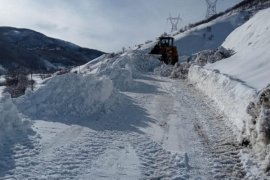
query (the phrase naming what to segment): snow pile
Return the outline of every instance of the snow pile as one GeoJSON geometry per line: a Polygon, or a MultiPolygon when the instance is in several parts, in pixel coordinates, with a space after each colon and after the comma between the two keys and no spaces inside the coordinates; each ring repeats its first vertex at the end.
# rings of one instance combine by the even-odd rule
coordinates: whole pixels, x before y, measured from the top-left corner
{"type": "Polygon", "coordinates": [[[217,49],[215,50],[205,50],[198,53],[196,55],[195,63],[198,65],[203,66],[207,64],[208,63],[214,63],[221,60],[229,57],[233,55],[235,51],[228,49],[225,48],[221,46],[217,49]]]}
{"type": "Polygon", "coordinates": [[[3,148],[7,148],[6,146],[11,143],[11,142],[16,140],[16,138],[21,137],[25,134],[27,133],[28,129],[30,129],[30,125],[29,121],[23,121],[20,117],[16,107],[15,106],[12,102],[11,98],[9,94],[4,94],[2,98],[0,98],[0,153],[2,152],[3,148]]]}
{"type": "Polygon", "coordinates": [[[118,93],[114,89],[112,81],[109,79],[104,77],[98,78],[91,75],[84,76],[78,75],[74,73],[53,77],[45,86],[41,87],[33,93],[29,92],[24,96],[17,100],[17,106],[24,114],[38,118],[44,118],[53,117],[55,118],[60,117],[64,119],[71,118],[88,118],[96,112],[106,111],[110,109],[116,102],[118,98],[118,93]]]}
{"type": "Polygon", "coordinates": [[[207,95],[213,99],[217,104],[220,109],[228,116],[231,121],[229,124],[232,124],[236,131],[238,135],[240,141],[246,138],[249,138],[250,135],[248,127],[251,122],[251,117],[247,114],[246,110],[250,102],[255,100],[257,95],[257,91],[249,87],[243,83],[237,80],[231,78],[225,75],[221,74],[217,71],[208,70],[198,66],[192,65],[189,71],[188,79],[193,83],[207,95]]]}
{"type": "Polygon", "coordinates": [[[142,73],[153,72],[156,67],[160,66],[161,62],[155,57],[140,51],[131,51],[125,53],[112,56],[113,55],[105,55],[81,67],[81,73],[86,74],[94,74],[99,77],[103,76],[107,76],[108,78],[112,80],[115,87],[120,90],[125,90],[132,87],[136,84],[133,79],[137,77],[142,73]]]}
{"type": "Polygon", "coordinates": [[[259,94],[255,101],[251,102],[248,107],[247,111],[252,117],[252,123],[253,127],[251,128],[251,132],[253,144],[257,143],[258,144],[269,144],[270,142],[270,86],[268,86],[268,87],[262,90],[259,94]]]}
{"type": "Polygon", "coordinates": [[[172,72],[174,67],[171,65],[162,64],[159,68],[158,66],[154,71],[154,75],[155,74],[159,76],[165,77],[169,77],[170,76],[172,72]]]}
{"type": "Polygon", "coordinates": [[[269,9],[263,10],[257,13],[256,15],[243,25],[235,30],[233,33],[231,33],[222,46],[229,49],[233,49],[236,53],[236,54],[225,60],[206,66],[209,69],[218,69],[221,73],[229,75],[246,82],[248,85],[253,87],[257,89],[261,89],[267,86],[270,82],[270,70],[270,50],[270,21],[268,20],[270,16],[270,7],[269,9]]]}
{"type": "Polygon", "coordinates": [[[171,78],[175,78],[186,79],[188,75],[189,69],[191,65],[190,63],[176,63],[170,75],[171,78]]]}
{"type": "Polygon", "coordinates": [[[154,72],[154,74],[158,75],[158,76],[174,78],[186,79],[188,74],[189,68],[191,64],[189,63],[176,63],[174,66],[170,65],[163,64],[155,69],[154,72]]]}
{"type": "Polygon", "coordinates": [[[252,119],[252,123],[250,127],[250,132],[251,136],[250,138],[251,142],[254,146],[253,145],[254,148],[260,155],[264,160],[264,169],[269,172],[270,169],[270,120],[270,85],[267,85],[269,86],[261,90],[258,96],[254,101],[249,104],[247,111],[249,115],[251,115],[252,119]]]}

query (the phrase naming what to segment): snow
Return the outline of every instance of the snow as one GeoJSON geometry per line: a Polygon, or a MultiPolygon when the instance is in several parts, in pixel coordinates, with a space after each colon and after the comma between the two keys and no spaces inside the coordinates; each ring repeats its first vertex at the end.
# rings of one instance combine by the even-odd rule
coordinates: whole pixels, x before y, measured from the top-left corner
{"type": "Polygon", "coordinates": [[[2,96],[2,94],[5,88],[5,86],[2,86],[5,81],[5,77],[4,76],[0,76],[0,99],[2,96]]]}
{"type": "Polygon", "coordinates": [[[247,16],[247,12],[241,12],[230,15],[226,15],[219,18],[213,21],[199,26],[180,34],[176,36],[175,37],[175,41],[177,48],[181,55],[182,56],[189,56],[203,50],[210,49],[215,49],[219,47],[230,33],[236,28],[243,24],[245,21],[245,16],[247,16]]]}
{"type": "Polygon", "coordinates": [[[213,64],[207,65],[206,68],[211,69],[218,69],[221,73],[226,74],[238,79],[242,80],[250,86],[259,90],[265,87],[270,83],[269,79],[270,75],[269,68],[270,70],[270,59],[269,61],[270,53],[269,49],[270,47],[270,21],[265,20],[270,16],[270,9],[266,9],[259,12],[252,18],[242,26],[238,28],[232,33],[231,33],[223,44],[225,48],[233,49],[236,53],[235,55],[223,61],[218,62],[213,64]]]}
{"type": "MultiPolygon", "coordinates": [[[[269,59],[270,55],[268,50],[270,42],[269,39],[270,31],[268,31],[268,27],[270,27],[270,23],[265,21],[270,15],[270,9],[266,9],[261,11],[243,25],[238,28],[233,32],[229,36],[223,44],[224,47],[233,49],[236,53],[236,54],[224,60],[211,64],[205,66],[206,69],[194,66],[191,68],[189,77],[192,82],[196,83],[199,88],[217,102],[221,110],[223,110],[231,119],[233,124],[237,126],[239,134],[242,132],[242,137],[246,138],[252,141],[253,146],[261,140],[256,139],[260,134],[262,125],[256,124],[257,127],[255,131],[257,135],[252,135],[254,127],[252,123],[251,116],[247,112],[250,103],[258,101],[258,91],[265,87],[269,84],[269,73],[270,63],[269,59]]],[[[261,111],[258,106],[258,111],[261,111]]]]}
{"type": "MultiPolygon", "coordinates": [[[[0,97],[0,115],[1,113],[0,120],[0,154],[3,153],[8,150],[12,145],[14,143],[17,141],[18,137],[21,137],[26,136],[30,127],[29,121],[23,120],[19,115],[19,113],[16,107],[13,103],[9,94],[4,94],[3,97],[0,97]]],[[[5,162],[0,162],[0,172],[2,172],[3,168],[5,162]]]]}
{"type": "Polygon", "coordinates": [[[149,55],[139,51],[131,51],[120,55],[116,55],[112,57],[105,55],[94,60],[90,62],[85,65],[80,67],[80,70],[77,68],[71,71],[78,71],[82,74],[93,74],[98,77],[106,76],[113,81],[114,87],[120,90],[125,90],[129,88],[135,88],[136,84],[133,79],[140,75],[141,73],[152,72],[159,66],[160,66],[161,62],[154,56],[149,55]]]}
{"type": "Polygon", "coordinates": [[[114,142],[118,144],[113,146],[116,147],[111,149],[110,149],[106,152],[99,158],[97,162],[96,161],[91,169],[91,173],[87,175],[84,175],[80,178],[85,179],[112,179],[127,180],[125,179],[135,180],[140,179],[141,175],[140,168],[139,170],[140,163],[139,158],[136,153],[135,151],[130,144],[123,144],[123,142],[114,142]]]}
{"type": "MultiPolygon", "coordinates": [[[[240,26],[246,21],[249,16],[247,12],[236,12],[231,14],[227,14],[207,23],[197,26],[177,35],[174,36],[175,40],[175,44],[178,50],[178,54],[182,57],[180,61],[184,60],[186,56],[190,56],[199,52],[203,50],[212,49],[216,49],[221,46],[224,41],[230,33],[240,26]]],[[[156,42],[144,45],[143,49],[152,49],[156,42]]]]}
{"type": "Polygon", "coordinates": [[[207,95],[212,98],[221,110],[229,117],[230,121],[231,122],[227,124],[232,124],[238,135],[238,138],[241,139],[244,137],[249,135],[247,131],[248,131],[247,127],[250,122],[251,124],[251,118],[246,111],[248,106],[251,101],[254,101],[257,96],[257,91],[249,87],[245,84],[239,81],[233,79],[216,71],[208,70],[198,66],[191,66],[188,77],[189,81],[194,84],[202,91],[207,95]]]}
{"type": "Polygon", "coordinates": [[[270,14],[270,8],[259,12],[244,24],[231,33],[222,45],[226,48],[233,49],[236,53],[229,58],[216,62],[212,64],[208,63],[205,67],[191,66],[189,73],[189,81],[191,82],[204,93],[213,99],[217,105],[229,118],[228,125],[232,125],[237,133],[239,141],[246,145],[251,145],[255,158],[250,158],[252,153],[247,154],[241,153],[243,163],[246,169],[250,172],[246,176],[263,177],[265,172],[269,170],[269,133],[269,119],[270,115],[269,94],[269,73],[270,63],[269,59],[270,55],[268,50],[270,42],[269,38],[270,34],[269,28],[270,24],[267,20],[270,14]],[[256,169],[258,165],[259,170],[256,169]]]}
{"type": "MultiPolygon", "coordinates": [[[[248,79],[240,79],[236,76],[224,73],[223,69],[218,67],[238,57],[239,63],[247,59],[243,49],[251,51],[248,47],[257,43],[245,45],[245,40],[256,40],[265,45],[270,41],[252,37],[247,38],[245,34],[241,29],[251,22],[255,24],[253,18],[248,22],[230,35],[223,45],[227,48],[234,49],[236,54],[229,58],[204,67],[183,63],[172,66],[163,65],[155,56],[146,54],[145,51],[128,51],[121,53],[104,55],[84,65],[75,68],[65,74],[59,75],[55,74],[51,77],[43,81],[36,75],[32,76],[37,80],[38,87],[32,92],[28,90],[24,96],[11,100],[10,96],[6,95],[0,99],[0,178],[9,179],[188,179],[252,179],[260,177],[268,178],[264,171],[269,169],[269,130],[270,94],[269,87],[262,89],[252,85],[248,79]],[[250,148],[241,146],[239,142],[250,144],[259,150],[253,155],[250,148]],[[29,134],[29,120],[33,123],[31,127],[36,133],[29,134]],[[262,159],[260,163],[256,162],[256,156],[262,159]],[[189,68],[188,80],[180,79],[186,77],[189,68]],[[236,35],[242,38],[237,40],[236,35]]],[[[185,56],[202,50],[212,48],[217,49],[228,34],[244,22],[247,14],[243,12],[235,14],[226,15],[211,22],[190,30],[177,36],[177,45],[185,56]],[[213,37],[210,41],[208,36],[213,37]]],[[[265,19],[270,10],[266,10],[253,17],[259,19],[265,19]]],[[[259,55],[264,50],[253,50],[254,54],[259,55]]],[[[201,65],[209,62],[207,54],[205,60],[201,65]]],[[[225,51],[221,48],[213,53],[225,51]]],[[[253,26],[244,31],[249,33],[253,26]]],[[[254,45],[254,48],[263,47],[254,45]]]]}
{"type": "MultiPolygon", "coordinates": [[[[26,95],[13,100],[19,111],[18,118],[23,119],[30,119],[33,123],[32,128],[36,134],[32,135],[30,139],[15,144],[9,158],[15,162],[7,162],[9,167],[0,173],[0,177],[11,179],[137,179],[200,179],[245,178],[239,158],[240,147],[237,143],[234,132],[226,125],[227,119],[206,97],[186,81],[181,79],[172,79],[161,76],[163,72],[169,69],[169,76],[173,71],[176,78],[183,69],[179,64],[174,67],[162,65],[160,61],[154,57],[139,51],[131,51],[120,54],[112,55],[105,55],[85,65],[75,68],[69,73],[61,75],[56,75],[44,81],[37,81],[43,84],[33,92],[27,91],[26,95]]],[[[6,155],[0,155],[0,159],[6,155]]]]}
{"type": "Polygon", "coordinates": [[[97,78],[93,76],[82,76],[72,73],[53,77],[45,86],[40,88],[33,93],[29,91],[22,97],[17,100],[17,105],[20,110],[25,114],[41,118],[48,118],[52,117],[66,119],[79,118],[83,119],[92,115],[96,112],[104,111],[109,110],[112,105],[117,102],[118,95],[114,90],[112,81],[105,77],[101,78],[97,78]]]}
{"type": "Polygon", "coordinates": [[[5,86],[0,86],[0,99],[3,95],[3,92],[5,88],[5,86]]]}

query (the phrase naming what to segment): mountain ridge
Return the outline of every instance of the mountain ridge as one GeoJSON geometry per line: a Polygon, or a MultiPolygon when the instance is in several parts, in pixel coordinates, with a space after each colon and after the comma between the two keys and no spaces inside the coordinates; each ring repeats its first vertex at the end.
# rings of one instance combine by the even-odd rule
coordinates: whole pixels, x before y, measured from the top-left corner
{"type": "Polygon", "coordinates": [[[36,72],[40,72],[55,71],[64,68],[81,65],[86,63],[98,57],[105,53],[98,50],[85,48],[69,42],[62,40],[46,36],[46,35],[36,31],[30,29],[10,27],[6,26],[2,26],[0,29],[0,63],[3,67],[9,71],[14,70],[18,68],[29,70],[36,72]]]}

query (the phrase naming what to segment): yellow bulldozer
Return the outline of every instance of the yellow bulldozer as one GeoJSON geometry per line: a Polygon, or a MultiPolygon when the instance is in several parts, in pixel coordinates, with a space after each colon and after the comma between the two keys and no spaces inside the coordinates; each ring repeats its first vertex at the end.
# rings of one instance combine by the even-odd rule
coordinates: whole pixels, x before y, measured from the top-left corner
{"type": "Polygon", "coordinates": [[[151,51],[150,54],[161,55],[160,58],[160,60],[167,64],[173,65],[178,62],[178,54],[177,49],[174,45],[174,38],[172,37],[162,36],[160,37],[158,42],[151,51]]]}

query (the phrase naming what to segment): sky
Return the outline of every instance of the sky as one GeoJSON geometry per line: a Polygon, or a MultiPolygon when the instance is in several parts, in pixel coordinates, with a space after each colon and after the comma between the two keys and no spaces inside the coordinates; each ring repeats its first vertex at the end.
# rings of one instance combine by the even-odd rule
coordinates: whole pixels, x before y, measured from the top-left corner
{"type": "MultiPolygon", "coordinates": [[[[165,32],[170,32],[171,26],[167,19],[169,15],[176,16],[180,13],[181,17],[184,20],[179,24],[179,28],[188,24],[204,19],[206,12],[206,5],[205,0],[0,0],[0,26],[8,26],[31,29],[43,33],[48,36],[69,41],[81,46],[101,50],[105,52],[112,52],[117,51],[125,47],[131,47],[137,44],[141,44],[148,40],[152,40],[165,32]]],[[[218,12],[222,11],[241,1],[242,0],[218,0],[217,9],[218,12]]]]}

